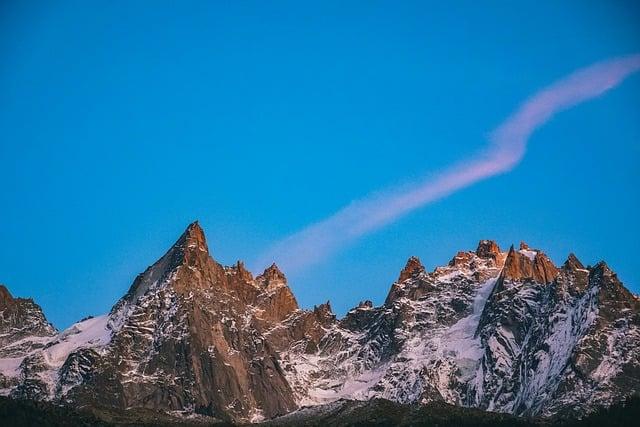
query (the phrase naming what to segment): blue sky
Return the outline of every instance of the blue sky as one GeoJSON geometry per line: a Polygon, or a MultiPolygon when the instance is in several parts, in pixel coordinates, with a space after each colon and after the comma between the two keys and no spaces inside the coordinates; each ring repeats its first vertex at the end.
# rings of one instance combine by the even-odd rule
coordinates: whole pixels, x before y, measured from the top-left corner
{"type": "MultiPolygon", "coordinates": [[[[58,328],[88,315],[104,313],[127,290],[136,274],[160,257],[191,221],[198,218],[206,231],[213,257],[228,265],[241,258],[251,264],[269,245],[373,191],[409,182],[465,158],[487,144],[487,135],[530,95],[576,69],[604,59],[640,52],[640,8],[636,2],[581,1],[460,3],[396,2],[86,2],[4,2],[0,6],[0,280],[16,295],[34,297],[58,328]]],[[[557,115],[533,135],[525,158],[512,172],[491,178],[414,212],[395,223],[352,244],[324,262],[289,277],[298,301],[306,308],[329,299],[340,315],[365,297],[380,304],[408,257],[417,254],[428,268],[447,262],[458,249],[474,249],[478,239],[492,238],[504,247],[523,240],[544,250],[559,264],[571,250],[587,265],[604,258],[634,292],[640,292],[640,222],[640,75],[634,75],[606,95],[557,115]]]]}

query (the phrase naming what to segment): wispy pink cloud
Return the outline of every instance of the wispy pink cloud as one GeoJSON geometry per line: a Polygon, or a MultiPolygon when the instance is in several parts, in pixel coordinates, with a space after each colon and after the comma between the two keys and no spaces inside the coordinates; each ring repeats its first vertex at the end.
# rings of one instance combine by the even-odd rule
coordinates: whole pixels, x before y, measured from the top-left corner
{"type": "Polygon", "coordinates": [[[258,260],[257,266],[261,267],[275,260],[288,272],[296,272],[323,260],[345,245],[392,222],[418,208],[486,178],[509,171],[521,161],[524,156],[528,140],[532,133],[557,113],[602,94],[619,84],[623,79],[640,69],[640,53],[604,61],[579,70],[535,94],[517,109],[510,117],[491,133],[489,145],[474,157],[453,165],[434,176],[402,187],[389,189],[353,202],[327,218],[311,225],[275,243],[258,260]]]}

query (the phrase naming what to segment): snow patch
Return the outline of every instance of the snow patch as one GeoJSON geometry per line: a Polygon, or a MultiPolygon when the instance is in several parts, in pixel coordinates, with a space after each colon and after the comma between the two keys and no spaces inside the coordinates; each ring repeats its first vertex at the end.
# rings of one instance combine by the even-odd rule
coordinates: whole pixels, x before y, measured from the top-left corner
{"type": "Polygon", "coordinates": [[[17,357],[15,358],[6,358],[0,359],[0,374],[10,378],[19,376],[19,369],[20,365],[24,358],[25,357],[17,357]]]}
{"type": "Polygon", "coordinates": [[[534,261],[536,254],[537,256],[537,251],[525,249],[520,249],[518,252],[527,257],[532,261],[534,261]]]}
{"type": "Polygon", "coordinates": [[[102,315],[79,322],[73,325],[59,334],[43,352],[46,362],[53,367],[59,368],[71,353],[81,348],[88,348],[102,347],[108,344],[111,339],[111,331],[107,326],[109,315],[102,315]]]}

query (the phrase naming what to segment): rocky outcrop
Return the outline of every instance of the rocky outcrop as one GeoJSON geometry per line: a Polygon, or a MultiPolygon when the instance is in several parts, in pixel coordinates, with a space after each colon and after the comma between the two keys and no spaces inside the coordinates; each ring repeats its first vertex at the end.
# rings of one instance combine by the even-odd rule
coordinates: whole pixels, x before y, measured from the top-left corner
{"type": "Polygon", "coordinates": [[[418,257],[412,256],[408,260],[405,266],[400,273],[398,280],[399,283],[401,283],[408,279],[413,277],[420,273],[425,271],[424,267],[418,257]]]}
{"type": "Polygon", "coordinates": [[[475,252],[478,257],[483,258],[491,258],[495,260],[500,257],[502,253],[498,245],[495,241],[489,240],[481,240],[478,244],[477,248],[475,252]]]}
{"type": "Polygon", "coordinates": [[[259,288],[264,291],[260,295],[256,304],[258,308],[262,310],[261,316],[269,322],[280,322],[299,309],[296,299],[287,284],[286,277],[274,263],[255,279],[259,288]]]}
{"type": "Polygon", "coordinates": [[[504,264],[503,277],[509,280],[527,280],[539,283],[548,283],[552,282],[558,273],[557,269],[549,258],[545,254],[540,251],[530,250],[527,245],[521,242],[521,249],[517,251],[512,246],[508,253],[504,264]]]}

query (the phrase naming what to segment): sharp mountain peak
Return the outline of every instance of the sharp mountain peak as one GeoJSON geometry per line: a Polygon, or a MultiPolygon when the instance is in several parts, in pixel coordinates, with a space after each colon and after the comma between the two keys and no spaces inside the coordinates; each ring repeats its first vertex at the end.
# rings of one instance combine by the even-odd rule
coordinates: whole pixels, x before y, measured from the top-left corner
{"type": "Polygon", "coordinates": [[[585,268],[581,261],[579,260],[575,254],[571,252],[568,256],[562,268],[568,270],[584,270],[585,268]]]}
{"type": "Polygon", "coordinates": [[[407,261],[405,266],[400,273],[398,280],[399,283],[403,282],[408,279],[421,272],[425,271],[425,269],[419,258],[416,256],[411,256],[407,261]]]}

